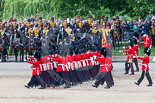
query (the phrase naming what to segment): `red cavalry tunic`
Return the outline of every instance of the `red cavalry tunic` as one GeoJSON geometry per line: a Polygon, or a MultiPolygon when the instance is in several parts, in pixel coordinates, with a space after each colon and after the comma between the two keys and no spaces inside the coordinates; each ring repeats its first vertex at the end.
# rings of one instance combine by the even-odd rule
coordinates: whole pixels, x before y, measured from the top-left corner
{"type": "Polygon", "coordinates": [[[145,70],[149,70],[149,65],[148,67],[150,60],[149,56],[145,57],[140,57],[136,58],[139,59],[144,60],[142,62],[142,66],[141,70],[144,71],[145,70]]]}

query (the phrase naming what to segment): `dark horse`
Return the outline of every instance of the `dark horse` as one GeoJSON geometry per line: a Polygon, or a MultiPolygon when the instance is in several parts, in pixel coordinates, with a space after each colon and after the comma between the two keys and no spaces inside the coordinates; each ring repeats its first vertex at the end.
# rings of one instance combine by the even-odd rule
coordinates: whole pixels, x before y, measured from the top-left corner
{"type": "Polygon", "coordinates": [[[20,32],[18,31],[17,32],[16,30],[14,39],[12,45],[12,47],[14,48],[15,60],[17,63],[18,59],[18,52],[20,52],[20,61],[23,62],[24,60],[24,39],[20,32]]]}
{"type": "Polygon", "coordinates": [[[0,36],[0,60],[2,55],[2,58],[4,61],[5,57],[4,59],[4,54],[5,42],[1,36],[1,33],[0,36]]]}
{"type": "MultiPolygon", "coordinates": [[[[9,39],[5,33],[3,33],[3,37],[0,32],[0,52],[2,55],[2,62],[6,62],[8,58],[8,51],[9,43],[9,39]]],[[[0,55],[0,57],[1,57],[1,56],[0,55]]]]}
{"type": "Polygon", "coordinates": [[[26,61],[27,59],[27,54],[28,52],[29,56],[32,56],[36,49],[36,39],[35,39],[33,34],[31,34],[30,37],[26,37],[25,46],[25,48],[24,48],[26,52],[25,54],[26,56],[26,61]]]}
{"type": "Polygon", "coordinates": [[[119,42],[121,39],[121,46],[122,44],[122,31],[121,27],[118,27],[115,23],[114,28],[112,33],[113,39],[113,45],[115,50],[115,45],[117,41],[118,43],[118,48],[119,46],[119,42]]]}

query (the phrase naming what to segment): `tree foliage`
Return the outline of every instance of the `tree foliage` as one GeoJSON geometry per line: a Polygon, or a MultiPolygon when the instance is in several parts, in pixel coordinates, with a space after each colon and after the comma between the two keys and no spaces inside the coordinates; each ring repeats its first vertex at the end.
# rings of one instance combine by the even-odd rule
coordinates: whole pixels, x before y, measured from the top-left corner
{"type": "Polygon", "coordinates": [[[57,17],[55,18],[62,17],[74,17],[78,15],[84,17],[88,17],[86,16],[91,15],[95,18],[99,18],[102,15],[112,16],[115,15],[127,15],[132,17],[139,16],[145,16],[150,12],[154,10],[155,5],[155,1],[153,0],[0,0],[1,4],[1,6],[3,9],[3,18],[11,17],[12,16],[21,18],[22,17],[27,17],[31,15],[29,14],[32,14],[36,16],[43,16],[44,18],[48,18],[52,16],[57,17]]]}

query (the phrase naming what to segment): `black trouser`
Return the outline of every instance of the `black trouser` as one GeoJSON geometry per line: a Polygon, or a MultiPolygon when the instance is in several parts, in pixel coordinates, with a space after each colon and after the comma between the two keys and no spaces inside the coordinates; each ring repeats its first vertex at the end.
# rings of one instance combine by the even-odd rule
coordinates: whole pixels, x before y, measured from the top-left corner
{"type": "Polygon", "coordinates": [[[33,75],[31,78],[30,82],[29,80],[28,86],[33,87],[37,81],[41,86],[42,87],[44,87],[44,84],[42,78],[38,75],[33,75]]]}
{"type": "Polygon", "coordinates": [[[98,86],[101,82],[102,83],[104,84],[105,78],[104,76],[106,75],[100,74],[99,73],[96,79],[95,84],[96,85],[98,86]]]}
{"type": "Polygon", "coordinates": [[[139,71],[138,61],[137,58],[134,58],[133,61],[135,64],[137,70],[139,71]]]}
{"type": "Polygon", "coordinates": [[[101,77],[97,78],[96,82],[94,83],[97,85],[98,85],[102,82],[103,84],[105,80],[107,84],[107,86],[109,86],[110,88],[111,84],[110,77],[108,72],[103,72],[102,74],[101,72],[101,77]]]}
{"type": "Polygon", "coordinates": [[[70,77],[68,71],[66,72],[62,72],[62,74],[65,84],[69,86],[70,84],[71,86],[71,82],[70,77]]]}
{"type": "Polygon", "coordinates": [[[114,84],[113,76],[112,75],[111,71],[109,71],[109,75],[111,80],[111,83],[114,84]]]}
{"type": "Polygon", "coordinates": [[[144,72],[143,70],[141,76],[137,82],[140,84],[144,78],[144,75],[146,75],[146,77],[149,82],[149,84],[152,84],[152,80],[149,74],[149,71],[147,69],[145,74],[145,70],[144,72]]]}
{"type": "Polygon", "coordinates": [[[74,83],[78,83],[77,76],[74,70],[70,70],[69,73],[71,82],[74,83]]]}
{"type": "Polygon", "coordinates": [[[129,73],[129,70],[131,67],[131,71],[133,75],[134,73],[133,63],[128,63],[128,61],[125,62],[125,67],[126,73],[129,73]]]}

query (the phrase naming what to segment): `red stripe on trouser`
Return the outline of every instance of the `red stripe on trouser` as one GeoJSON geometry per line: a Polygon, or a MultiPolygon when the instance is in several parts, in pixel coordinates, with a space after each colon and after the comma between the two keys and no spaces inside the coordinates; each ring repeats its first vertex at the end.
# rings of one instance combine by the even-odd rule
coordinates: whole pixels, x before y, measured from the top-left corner
{"type": "Polygon", "coordinates": [[[129,63],[130,65],[132,74],[134,74],[134,73],[131,63],[129,63]]]}

